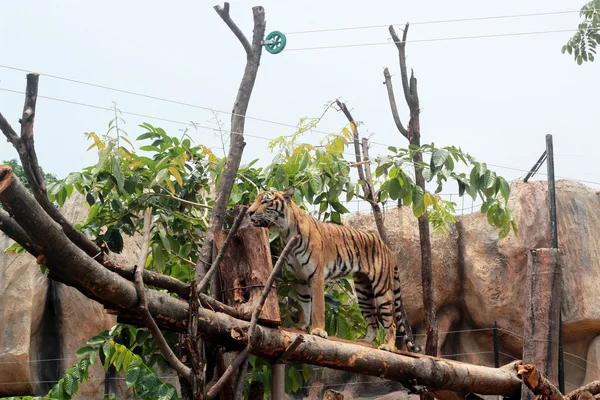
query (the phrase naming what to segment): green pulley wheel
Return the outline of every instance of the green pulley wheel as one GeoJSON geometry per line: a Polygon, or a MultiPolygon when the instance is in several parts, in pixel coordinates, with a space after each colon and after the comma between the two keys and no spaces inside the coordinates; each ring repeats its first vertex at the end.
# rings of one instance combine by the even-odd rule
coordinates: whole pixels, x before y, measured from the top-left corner
{"type": "Polygon", "coordinates": [[[274,31],[269,33],[263,43],[265,46],[267,51],[272,54],[277,54],[284,50],[286,43],[286,36],[282,33],[278,31],[274,31]]]}

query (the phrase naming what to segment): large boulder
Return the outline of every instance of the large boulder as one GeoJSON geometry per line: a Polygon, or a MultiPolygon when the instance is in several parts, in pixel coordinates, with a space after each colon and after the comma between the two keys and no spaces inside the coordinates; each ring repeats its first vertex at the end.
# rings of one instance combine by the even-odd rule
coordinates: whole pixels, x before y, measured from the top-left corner
{"type": "MultiPolygon", "coordinates": [[[[463,361],[493,366],[493,326],[496,321],[499,328],[500,363],[507,363],[521,357],[526,295],[526,276],[528,252],[532,249],[550,247],[546,181],[512,183],[509,202],[518,224],[519,232],[517,237],[512,232],[506,239],[498,239],[498,231],[487,223],[486,216],[478,212],[460,217],[448,234],[432,234],[432,257],[435,298],[440,333],[439,354],[463,361]]],[[[566,390],[598,378],[598,364],[600,325],[600,255],[600,193],[579,183],[568,181],[557,181],[557,207],[559,248],[563,251],[563,293],[562,308],[566,390]]],[[[416,219],[409,208],[399,208],[387,213],[385,219],[388,234],[401,269],[403,300],[418,343],[424,343],[425,324],[422,297],[419,238],[416,219]]],[[[359,229],[377,232],[372,216],[355,214],[345,219],[345,224],[359,229]]]]}

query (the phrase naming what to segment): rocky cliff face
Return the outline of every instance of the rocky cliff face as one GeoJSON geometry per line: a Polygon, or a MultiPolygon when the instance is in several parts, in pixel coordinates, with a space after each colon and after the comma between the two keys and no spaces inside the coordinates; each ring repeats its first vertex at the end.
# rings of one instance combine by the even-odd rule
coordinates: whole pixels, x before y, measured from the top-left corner
{"type": "MultiPolygon", "coordinates": [[[[508,363],[521,355],[526,280],[527,254],[531,248],[549,247],[549,226],[546,202],[547,188],[545,182],[513,183],[510,203],[519,224],[519,235],[499,240],[496,232],[479,213],[463,216],[447,235],[432,235],[434,277],[440,336],[440,356],[489,366],[493,365],[493,325],[496,320],[499,327],[500,363],[508,363]]],[[[32,257],[0,254],[0,395],[43,394],[75,361],[75,352],[93,335],[114,325],[114,317],[107,315],[99,304],[89,300],[72,288],[50,281],[39,272],[39,268],[32,257]]],[[[565,377],[567,390],[600,377],[600,295],[595,289],[600,286],[600,193],[571,181],[558,181],[557,186],[559,245],[564,253],[564,289],[562,309],[564,321],[565,377]]],[[[418,343],[424,343],[424,316],[422,308],[419,241],[416,220],[409,209],[396,209],[386,214],[385,220],[401,270],[403,298],[418,343]]],[[[401,388],[377,379],[328,370],[318,373],[313,386],[304,389],[294,397],[320,398],[323,389],[330,388],[344,392],[347,398],[373,398],[401,388]]],[[[104,370],[96,365],[88,383],[81,386],[79,398],[100,398],[104,392],[104,370]]],[[[358,214],[347,217],[344,224],[376,233],[372,216],[358,214]]],[[[71,221],[83,219],[88,212],[76,198],[69,201],[63,210],[71,221]]],[[[123,263],[136,259],[140,248],[136,240],[126,239],[125,252],[117,257],[123,263]]],[[[110,390],[121,390],[114,380],[110,390]]],[[[176,378],[164,378],[175,385],[176,378]]],[[[0,237],[0,245],[9,244],[0,237]]],[[[401,396],[398,392],[387,396],[401,396]]]]}
{"type": "MultiPolygon", "coordinates": [[[[75,353],[92,337],[116,324],[116,317],[107,314],[102,305],[88,299],[75,289],[52,280],[43,275],[34,257],[28,255],[16,256],[12,253],[0,253],[0,396],[45,395],[48,391],[78,359],[75,353]]],[[[108,376],[108,390],[123,399],[129,395],[121,375],[117,378],[106,374],[102,366],[97,363],[89,367],[89,380],[81,385],[75,399],[102,399],[106,389],[105,382],[108,376]]],[[[82,197],[74,195],[66,203],[61,211],[72,223],[86,218],[89,208],[81,205],[85,202],[82,197]]],[[[125,248],[122,254],[112,256],[116,261],[124,264],[137,259],[140,247],[137,238],[125,238],[125,248]]],[[[163,380],[178,387],[178,380],[170,370],[160,374],[163,380]]],[[[0,232],[0,245],[3,250],[13,242],[0,232]]]]}
{"type": "MultiPolygon", "coordinates": [[[[493,327],[496,320],[499,327],[500,364],[504,364],[521,357],[524,310],[526,298],[526,280],[527,258],[530,249],[550,247],[546,182],[535,181],[527,183],[519,182],[512,185],[512,193],[509,201],[518,223],[519,232],[518,237],[511,233],[507,238],[499,240],[496,229],[488,224],[485,216],[478,212],[460,217],[458,222],[447,235],[432,233],[432,250],[436,304],[440,333],[439,354],[451,358],[493,367],[493,327]]],[[[581,184],[570,181],[557,181],[558,246],[563,250],[563,295],[562,306],[564,337],[565,378],[567,390],[600,377],[598,359],[600,339],[600,295],[597,290],[600,284],[600,193],[581,184]]],[[[423,344],[425,331],[420,272],[420,255],[417,223],[411,210],[400,208],[387,213],[385,221],[400,266],[404,304],[418,342],[423,344]]],[[[371,215],[352,215],[345,220],[346,225],[365,230],[377,232],[371,215]]]]}

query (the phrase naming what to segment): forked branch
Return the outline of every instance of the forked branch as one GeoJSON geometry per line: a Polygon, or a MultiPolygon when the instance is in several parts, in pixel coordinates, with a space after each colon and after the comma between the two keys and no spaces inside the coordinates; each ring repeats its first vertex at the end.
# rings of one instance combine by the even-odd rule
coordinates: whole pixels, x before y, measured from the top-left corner
{"type": "Polygon", "coordinates": [[[229,13],[230,9],[230,4],[227,2],[225,2],[223,7],[217,5],[213,7],[217,13],[238,39],[241,43],[249,57],[252,53],[252,47],[247,39],[244,34],[231,18],[229,13]]]}

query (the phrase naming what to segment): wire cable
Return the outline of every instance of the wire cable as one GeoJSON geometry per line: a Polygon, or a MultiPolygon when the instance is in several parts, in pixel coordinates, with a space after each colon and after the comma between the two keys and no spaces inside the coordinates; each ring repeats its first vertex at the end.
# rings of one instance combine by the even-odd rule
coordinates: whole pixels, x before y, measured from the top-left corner
{"type": "MultiPolygon", "coordinates": [[[[567,10],[561,11],[542,12],[522,14],[514,14],[494,16],[488,16],[464,18],[440,20],[410,22],[410,25],[417,25],[438,24],[447,23],[466,22],[488,20],[493,20],[528,17],[543,16],[566,14],[579,13],[581,10],[567,10]]],[[[286,35],[302,34],[317,33],[366,29],[381,28],[386,28],[391,25],[406,25],[398,23],[396,24],[387,24],[363,26],[331,28],[286,32],[286,35]]]]}
{"type": "MultiPolygon", "coordinates": [[[[218,128],[198,124],[191,121],[187,122],[137,113],[119,110],[122,114],[127,115],[167,122],[215,131],[218,128]]],[[[109,107],[95,105],[48,96],[38,95],[38,98],[45,99],[75,105],[106,111],[114,112],[114,109],[109,107]]],[[[246,137],[269,141],[274,140],[271,138],[245,133],[240,133],[222,129],[221,131],[234,134],[240,134],[246,137]]],[[[486,163],[486,165],[497,168],[527,173],[529,170],[505,166],[490,163],[486,163]]],[[[560,176],[556,175],[555,177],[559,179],[564,179],[577,181],[583,183],[591,184],[600,186],[600,182],[579,179],[575,178],[560,176]]],[[[21,91],[3,88],[0,88],[0,91],[23,95],[26,94],[21,91]]],[[[370,142],[374,144],[391,147],[391,145],[387,145],[379,142],[370,142]]],[[[356,155],[352,153],[342,153],[346,155],[353,157],[356,155]]],[[[537,174],[546,176],[547,174],[540,172],[537,174]]],[[[405,162],[405,164],[415,164],[410,162],[405,162]]]]}
{"type": "MultiPolygon", "coordinates": [[[[490,34],[466,36],[445,37],[439,38],[421,39],[407,40],[406,43],[419,43],[443,41],[454,41],[472,39],[507,37],[519,36],[538,35],[556,33],[575,32],[579,31],[576,29],[562,29],[558,30],[549,30],[541,31],[521,32],[490,34]]],[[[298,51],[317,50],[340,48],[365,47],[371,46],[388,45],[393,42],[390,40],[386,42],[379,42],[356,44],[349,44],[335,45],[321,46],[297,48],[286,49],[286,52],[298,51]]]]}

